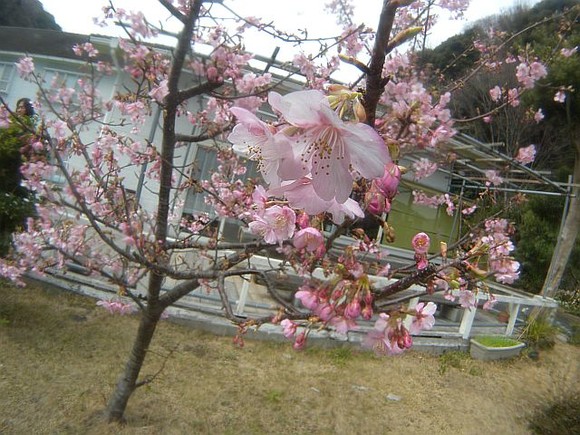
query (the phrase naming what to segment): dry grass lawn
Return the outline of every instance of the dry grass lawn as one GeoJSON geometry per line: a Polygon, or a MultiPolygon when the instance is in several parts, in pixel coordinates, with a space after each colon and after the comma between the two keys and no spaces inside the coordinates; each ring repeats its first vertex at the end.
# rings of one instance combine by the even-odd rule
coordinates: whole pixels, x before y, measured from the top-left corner
{"type": "Polygon", "coordinates": [[[100,414],[121,370],[137,325],[136,317],[111,317],[92,300],[52,289],[33,287],[19,289],[0,284],[0,434],[198,434],[347,434],[366,433],[517,434],[529,433],[528,418],[542,405],[563,395],[578,391],[580,348],[559,343],[553,351],[542,353],[538,362],[525,357],[511,361],[486,363],[472,360],[463,354],[450,354],[440,357],[413,352],[394,358],[382,358],[351,348],[324,349],[314,348],[298,353],[286,344],[252,341],[250,335],[243,349],[234,348],[231,338],[213,336],[167,322],[161,324],[143,374],[156,373],[165,361],[165,366],[153,383],[135,392],[127,410],[127,424],[122,427],[102,423],[100,414]]]}

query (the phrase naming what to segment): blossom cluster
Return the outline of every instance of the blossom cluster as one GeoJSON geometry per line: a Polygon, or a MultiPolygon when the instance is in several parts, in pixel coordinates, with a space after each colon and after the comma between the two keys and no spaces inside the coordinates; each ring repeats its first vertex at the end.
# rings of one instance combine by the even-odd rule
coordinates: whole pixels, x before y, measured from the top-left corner
{"type": "Polygon", "coordinates": [[[332,214],[334,222],[341,222],[345,216],[361,216],[362,212],[357,203],[350,199],[354,181],[361,177],[372,179],[384,176],[385,165],[390,162],[388,150],[382,138],[368,125],[354,121],[343,121],[331,107],[326,95],[318,90],[296,92],[283,96],[271,91],[268,97],[271,106],[281,117],[281,123],[277,125],[267,124],[243,108],[231,108],[239,122],[228,137],[235,151],[257,161],[263,177],[269,187],[269,194],[284,196],[290,207],[303,209],[309,214],[328,212],[332,214]]]}
{"type": "Polygon", "coordinates": [[[396,355],[401,353],[412,346],[413,342],[411,334],[416,334],[423,330],[431,330],[435,322],[434,316],[437,306],[432,302],[425,303],[421,301],[410,314],[412,317],[412,322],[409,329],[404,325],[403,318],[398,316],[391,316],[385,313],[380,313],[378,318],[375,322],[374,326],[365,337],[362,346],[371,349],[378,355],[396,355]]]}

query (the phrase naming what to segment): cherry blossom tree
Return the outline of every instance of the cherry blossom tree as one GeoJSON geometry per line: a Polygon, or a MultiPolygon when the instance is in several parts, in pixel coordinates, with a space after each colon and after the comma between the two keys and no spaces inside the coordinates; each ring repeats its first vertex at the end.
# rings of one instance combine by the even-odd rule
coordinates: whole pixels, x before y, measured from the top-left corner
{"type": "MultiPolygon", "coordinates": [[[[432,247],[428,234],[419,232],[409,243],[416,261],[401,270],[390,267],[376,241],[355,225],[358,220],[369,216],[389,231],[386,217],[404,171],[413,171],[416,179],[430,175],[435,163],[420,160],[413,168],[400,168],[400,158],[426,149],[444,157],[446,141],[456,133],[448,108],[452,93],[429,92],[404,45],[434,25],[436,7],[461,15],[469,1],[383,0],[375,30],[353,22],[353,1],[333,0],[327,6],[341,28],[334,38],[319,42],[319,52],[297,54],[285,80],[247,68],[253,56],[243,51],[242,34],[252,29],[301,47],[309,40],[308,35],[287,33],[257,18],[238,16],[226,1],[158,0],[179,27],[171,51],[150,43],[157,35],[172,33],[154,26],[141,13],[105,6],[105,19],[120,22],[127,33],[119,45],[132,86],[119,90],[110,101],[99,94],[99,80],[111,73],[114,67],[100,60],[98,50],[90,43],[76,45],[73,51],[87,62],[88,78],[80,80],[76,89],[43,83],[29,56],[17,63],[19,75],[39,84],[42,127],[30,145],[45,150],[47,158],[25,163],[22,170],[26,185],[39,199],[35,217],[28,220],[26,231],[14,235],[12,258],[0,262],[0,274],[19,282],[23,273],[74,264],[119,287],[119,295],[128,298],[98,302],[111,313],[139,312],[140,324],[127,362],[105,411],[108,421],[122,421],[131,393],[152,380],[138,377],[152,339],[166,309],[200,286],[220,295],[225,316],[239,328],[235,342],[242,346],[244,332],[267,323],[276,324],[297,350],[304,347],[312,330],[326,327],[344,335],[364,321],[375,322],[362,344],[380,355],[400,353],[412,346],[412,334],[433,327],[435,306],[431,301],[411,308],[388,299],[417,283],[429,292],[440,291],[468,308],[474,306],[476,292],[487,292],[486,278],[510,284],[517,278],[519,265],[511,258],[513,226],[497,216],[484,222],[453,246],[432,247]],[[255,318],[240,317],[232,312],[224,284],[228,276],[258,276],[280,308],[274,314],[255,318]],[[192,189],[204,194],[216,217],[236,219],[254,238],[248,242],[228,242],[211,226],[211,216],[201,214],[185,220],[172,214],[172,201],[192,189]],[[199,180],[178,160],[178,150],[186,143],[214,142],[220,167],[208,180],[199,180]],[[149,190],[156,196],[152,210],[135,201],[125,179],[128,169],[141,168],[149,190]],[[294,274],[302,280],[294,295],[300,306],[284,301],[272,279],[272,273],[294,274]],[[160,108],[163,137],[147,143],[141,130],[156,108],[160,108]],[[361,78],[348,85],[337,84],[330,77],[341,66],[358,69],[361,78]],[[303,89],[281,95],[279,86],[299,72],[305,79],[303,89]],[[246,167],[236,156],[257,162],[261,178],[243,180],[246,167]],[[284,260],[265,268],[255,267],[250,259],[273,253],[284,260]],[[336,255],[333,246],[340,235],[351,235],[351,244],[336,255]],[[63,189],[53,189],[48,181],[57,169],[66,181],[63,189]],[[196,134],[186,134],[176,128],[178,119],[188,119],[196,134]],[[256,114],[259,107],[268,107],[276,118],[267,121],[256,114]],[[238,23],[232,28],[223,18],[226,13],[238,23]],[[118,119],[106,115],[113,110],[120,114],[118,119]],[[203,107],[189,103],[203,99],[203,107]]],[[[524,88],[541,72],[527,73],[535,64],[527,61],[519,72],[524,88]]],[[[453,212],[453,199],[445,195],[439,202],[453,212]]],[[[523,161],[530,160],[532,152],[521,151],[523,161]]]]}

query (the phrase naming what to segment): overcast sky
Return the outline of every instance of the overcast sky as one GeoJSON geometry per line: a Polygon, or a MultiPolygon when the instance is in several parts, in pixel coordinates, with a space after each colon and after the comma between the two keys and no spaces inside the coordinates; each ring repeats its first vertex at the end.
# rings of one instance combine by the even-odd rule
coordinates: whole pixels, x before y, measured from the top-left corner
{"type": "MultiPolygon", "coordinates": [[[[266,21],[273,21],[284,30],[308,29],[309,37],[333,36],[337,35],[337,28],[333,18],[324,13],[324,5],[329,0],[227,0],[227,3],[243,16],[253,16],[260,17],[266,21]]],[[[114,36],[123,35],[119,28],[101,28],[93,24],[93,18],[101,16],[101,7],[109,3],[105,0],[41,0],[45,10],[52,14],[59,25],[67,32],[85,34],[93,33],[114,36]]],[[[449,37],[461,32],[468,23],[489,15],[497,14],[507,10],[517,4],[533,5],[540,0],[471,0],[471,5],[463,20],[447,20],[441,19],[428,40],[428,45],[434,47],[449,37]]],[[[163,22],[169,15],[155,0],[114,0],[114,4],[127,10],[141,10],[154,23],[163,22]]],[[[355,21],[364,23],[375,29],[383,0],[357,0],[355,4],[355,21]]],[[[278,43],[266,41],[262,38],[249,37],[245,41],[247,50],[253,53],[269,56],[278,43]]],[[[284,47],[278,56],[279,60],[290,60],[295,53],[291,47],[284,47]]]]}
{"type": "MultiPolygon", "coordinates": [[[[323,28],[325,20],[323,5],[329,0],[294,0],[290,1],[272,0],[230,0],[229,3],[246,15],[260,16],[265,19],[272,19],[289,29],[306,27],[312,32],[323,28]]],[[[41,0],[45,9],[55,17],[57,23],[67,32],[86,34],[91,33],[110,34],[105,30],[94,26],[92,18],[100,15],[101,6],[109,3],[103,0],[41,0]]],[[[472,0],[471,5],[465,16],[466,20],[457,21],[447,20],[441,22],[435,30],[432,44],[443,40],[460,32],[467,23],[482,17],[502,12],[516,4],[522,4],[533,5],[540,0],[472,0]]],[[[383,0],[360,0],[355,3],[357,18],[374,28],[381,5],[383,0]]],[[[128,10],[143,10],[146,14],[152,4],[157,3],[153,0],[115,0],[115,4],[128,10]]],[[[329,19],[328,23],[332,25],[333,21],[329,19]]]]}

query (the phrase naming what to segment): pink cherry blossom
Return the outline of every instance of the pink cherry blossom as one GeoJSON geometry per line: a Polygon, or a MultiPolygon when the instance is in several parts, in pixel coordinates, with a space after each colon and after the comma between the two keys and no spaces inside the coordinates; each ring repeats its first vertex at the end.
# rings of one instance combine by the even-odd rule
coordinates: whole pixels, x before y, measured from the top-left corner
{"type": "Polygon", "coordinates": [[[249,227],[252,233],[259,235],[263,238],[266,243],[281,243],[286,240],[290,239],[294,235],[296,217],[295,213],[290,207],[281,207],[276,205],[265,210],[262,216],[256,215],[255,220],[249,223],[249,227]]]}
{"type": "Polygon", "coordinates": [[[437,306],[433,302],[429,302],[426,304],[423,302],[419,302],[415,308],[415,312],[412,323],[409,330],[411,334],[416,334],[423,330],[431,330],[435,322],[434,316],[437,306]]]}
{"type": "Polygon", "coordinates": [[[0,128],[6,128],[10,126],[10,113],[6,108],[4,105],[0,105],[0,128]]]}
{"type": "Polygon", "coordinates": [[[292,153],[291,148],[286,137],[282,135],[275,135],[276,130],[272,127],[262,121],[252,113],[245,109],[238,107],[234,107],[229,110],[236,116],[238,123],[227,138],[232,144],[235,152],[258,162],[260,170],[265,180],[268,184],[278,186],[280,182],[278,171],[280,163],[286,158],[292,158],[292,153]]]}
{"type": "Polygon", "coordinates": [[[365,198],[366,210],[371,213],[377,215],[381,215],[385,211],[386,205],[386,199],[381,193],[377,191],[379,189],[374,188],[374,181],[371,189],[365,194],[365,198]]]}
{"type": "Polygon", "coordinates": [[[125,303],[119,300],[99,300],[96,304],[106,309],[112,314],[118,314],[123,315],[130,314],[134,312],[134,306],[129,303],[125,303]]]}
{"type": "Polygon", "coordinates": [[[534,87],[536,81],[547,76],[547,71],[544,65],[539,62],[535,61],[530,64],[523,62],[519,64],[516,68],[516,78],[525,89],[530,89],[534,87]]]}
{"type": "Polygon", "coordinates": [[[356,323],[353,319],[345,316],[334,316],[329,320],[329,324],[340,334],[346,334],[350,331],[356,329],[358,325],[356,323]]]}
{"type": "Polygon", "coordinates": [[[280,322],[280,324],[283,328],[283,333],[286,338],[293,338],[297,330],[298,325],[294,322],[288,319],[285,319],[280,322]]]}
{"type": "Polygon", "coordinates": [[[485,310],[491,310],[493,307],[497,302],[497,301],[493,295],[491,294],[488,295],[488,300],[484,303],[482,308],[485,310]]]}
{"type": "Polygon", "coordinates": [[[66,137],[68,132],[68,127],[66,123],[60,120],[55,120],[52,126],[54,130],[54,137],[58,139],[62,139],[66,137]]]}
{"type": "Polygon", "coordinates": [[[317,196],[312,184],[312,180],[306,176],[293,182],[274,189],[269,189],[268,194],[274,196],[283,196],[287,199],[290,206],[299,209],[310,215],[315,215],[326,212],[331,214],[333,222],[340,225],[346,217],[353,219],[357,217],[364,218],[364,213],[357,202],[349,198],[343,203],[338,203],[336,200],[326,201],[317,196]]]}
{"type": "Polygon", "coordinates": [[[159,103],[162,103],[169,92],[168,87],[168,81],[169,80],[165,79],[160,82],[158,86],[154,87],[149,93],[149,96],[155,100],[159,103]]]}
{"type": "Polygon", "coordinates": [[[340,205],[347,201],[352,190],[352,179],[351,168],[365,178],[371,179],[383,176],[385,164],[390,161],[388,150],[383,140],[374,129],[363,123],[343,122],[331,108],[325,94],[316,90],[294,92],[283,96],[274,92],[270,92],[268,99],[271,106],[282,115],[287,122],[298,129],[289,138],[292,144],[294,153],[297,159],[294,165],[284,162],[279,171],[281,178],[287,180],[294,180],[311,173],[314,191],[322,199],[326,201],[336,200],[340,205]]]}
{"type": "Polygon", "coordinates": [[[520,102],[519,97],[519,93],[518,89],[514,88],[508,90],[508,99],[509,103],[512,107],[516,107],[519,106],[520,102]]]}
{"type": "Polygon", "coordinates": [[[430,246],[430,240],[429,236],[425,233],[422,232],[415,235],[412,240],[412,246],[415,252],[414,256],[416,264],[417,269],[421,270],[425,269],[428,265],[427,253],[430,246]]]}
{"type": "Polygon", "coordinates": [[[318,297],[314,291],[310,290],[307,287],[303,286],[295,293],[295,298],[299,300],[305,308],[313,310],[319,305],[318,297]]]}
{"type": "Polygon", "coordinates": [[[93,44],[89,42],[87,42],[83,44],[75,44],[72,49],[76,56],[82,56],[83,52],[86,52],[89,58],[93,58],[97,56],[99,52],[96,48],[94,48],[93,44]]]}
{"type": "Polygon", "coordinates": [[[21,59],[16,63],[16,67],[18,71],[20,77],[25,79],[30,77],[34,71],[35,70],[33,60],[31,57],[25,57],[21,59]]]}
{"type": "Polygon", "coordinates": [[[518,149],[518,153],[516,157],[515,156],[515,160],[524,165],[532,163],[535,159],[536,151],[535,145],[532,144],[527,147],[523,147],[518,149]]]}
{"type": "Polygon", "coordinates": [[[543,120],[545,116],[544,115],[541,108],[536,112],[535,111],[534,118],[535,122],[538,123],[543,120]]]}
{"type": "Polygon", "coordinates": [[[463,209],[461,212],[463,215],[468,216],[474,213],[477,208],[477,204],[476,206],[475,204],[471,206],[463,209]]]}
{"type": "Polygon", "coordinates": [[[315,252],[318,248],[324,244],[324,238],[320,231],[316,229],[311,227],[307,227],[298,231],[294,236],[293,241],[294,246],[298,249],[304,249],[308,252],[315,252]]]}
{"type": "Polygon", "coordinates": [[[412,339],[408,330],[404,327],[399,319],[391,319],[386,313],[380,313],[379,317],[375,323],[374,328],[369,331],[363,341],[362,346],[373,350],[378,355],[396,355],[401,353],[412,346],[412,339]]]}
{"type": "Polygon", "coordinates": [[[462,290],[459,294],[459,300],[461,307],[466,308],[471,308],[475,307],[476,303],[476,299],[474,294],[472,291],[468,290],[462,290]]]}
{"type": "Polygon", "coordinates": [[[513,284],[519,276],[520,263],[508,257],[504,257],[489,261],[490,268],[496,280],[501,283],[508,284],[513,284]]]}
{"type": "Polygon", "coordinates": [[[429,177],[431,175],[437,170],[437,164],[425,158],[422,158],[412,164],[413,169],[415,173],[414,174],[414,180],[418,180],[429,177]]]}
{"type": "Polygon", "coordinates": [[[297,220],[296,222],[299,228],[303,229],[309,227],[310,225],[310,219],[307,213],[301,213],[297,216],[297,220]]]}
{"type": "Polygon", "coordinates": [[[428,252],[430,245],[430,239],[428,235],[424,232],[420,232],[413,237],[412,242],[412,246],[415,252],[419,254],[425,254],[428,252]]]}
{"type": "Polygon", "coordinates": [[[497,186],[503,183],[503,178],[499,176],[498,172],[495,170],[486,170],[484,173],[489,183],[497,186]]]}
{"type": "Polygon", "coordinates": [[[570,57],[575,54],[578,50],[578,46],[571,48],[562,48],[560,51],[561,55],[565,57],[570,57]]]}
{"type": "Polygon", "coordinates": [[[558,90],[560,91],[557,91],[553,98],[555,102],[564,103],[566,99],[566,93],[562,90],[558,90]]]}
{"type": "Polygon", "coordinates": [[[489,93],[493,101],[496,102],[500,99],[502,95],[502,91],[500,87],[496,85],[495,87],[489,90],[489,93]]]}

